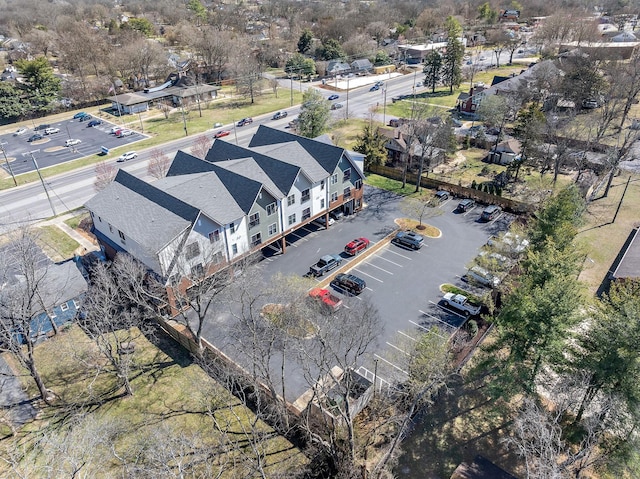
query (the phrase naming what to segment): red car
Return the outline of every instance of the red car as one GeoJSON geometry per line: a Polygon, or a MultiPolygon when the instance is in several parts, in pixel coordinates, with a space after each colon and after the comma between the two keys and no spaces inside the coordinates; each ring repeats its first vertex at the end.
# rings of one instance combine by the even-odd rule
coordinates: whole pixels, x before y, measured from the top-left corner
{"type": "Polygon", "coordinates": [[[314,288],[309,292],[309,296],[314,299],[321,302],[322,305],[325,306],[328,311],[335,311],[339,309],[342,305],[342,300],[332,294],[329,290],[325,289],[318,288],[314,288]]]}
{"type": "Polygon", "coordinates": [[[366,238],[362,237],[353,240],[345,246],[344,250],[346,254],[353,256],[357,255],[360,252],[368,248],[370,241],[366,238]]]}
{"type": "Polygon", "coordinates": [[[220,131],[219,131],[214,134],[214,138],[219,138],[224,137],[230,135],[231,132],[228,130],[222,130],[220,131]]]}

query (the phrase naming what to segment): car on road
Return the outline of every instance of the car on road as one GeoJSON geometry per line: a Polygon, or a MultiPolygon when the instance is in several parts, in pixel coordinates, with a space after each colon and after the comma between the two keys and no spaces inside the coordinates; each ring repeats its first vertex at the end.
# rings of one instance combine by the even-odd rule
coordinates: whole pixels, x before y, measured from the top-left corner
{"type": "Polygon", "coordinates": [[[423,82],[417,82],[416,85],[417,88],[419,88],[423,86],[423,82]]]}
{"type": "Polygon", "coordinates": [[[341,299],[336,296],[326,289],[317,288],[313,288],[309,293],[309,297],[318,302],[322,305],[324,311],[330,312],[337,311],[343,304],[341,299]]]}
{"type": "Polygon", "coordinates": [[[461,212],[466,212],[472,209],[475,205],[475,201],[471,199],[464,199],[459,202],[457,206],[457,210],[461,212]]]}
{"type": "Polygon", "coordinates": [[[77,145],[81,143],[81,140],[77,139],[69,139],[65,141],[65,145],[66,147],[73,146],[77,145]]]}
{"type": "Polygon", "coordinates": [[[375,91],[377,91],[381,88],[377,85],[373,85],[369,90],[370,92],[375,91]]]}
{"type": "Polygon", "coordinates": [[[442,300],[444,306],[453,308],[457,310],[466,316],[474,316],[478,314],[481,310],[481,305],[477,305],[469,301],[467,297],[461,294],[455,294],[451,292],[447,292],[443,297],[443,302],[442,300]]]}
{"type": "Polygon", "coordinates": [[[332,110],[336,110],[344,107],[342,103],[335,103],[333,104],[332,104],[330,109],[332,110]]]}
{"type": "Polygon", "coordinates": [[[352,274],[348,274],[340,273],[330,282],[331,286],[341,291],[346,292],[351,295],[359,295],[366,287],[366,281],[352,274]]]}
{"type": "Polygon", "coordinates": [[[237,126],[240,127],[244,126],[253,122],[253,119],[250,117],[246,117],[248,118],[244,118],[239,121],[238,120],[237,126]]]}
{"type": "Polygon", "coordinates": [[[340,97],[339,96],[338,94],[333,94],[328,97],[329,102],[330,101],[336,100],[340,97]]]}
{"type": "Polygon", "coordinates": [[[450,198],[450,196],[448,192],[443,190],[440,190],[435,193],[435,198],[436,202],[441,203],[442,203],[446,201],[450,198]]]}
{"type": "Polygon", "coordinates": [[[89,115],[85,112],[77,112],[73,117],[73,119],[79,119],[83,117],[89,115]]]}
{"type": "Polygon", "coordinates": [[[130,151],[123,153],[119,158],[118,156],[117,162],[123,162],[134,159],[138,156],[136,151],[130,151]]]}
{"type": "Polygon", "coordinates": [[[88,122],[87,127],[94,127],[102,124],[102,121],[98,119],[94,119],[88,122]]]}
{"type": "Polygon", "coordinates": [[[499,216],[502,210],[500,206],[494,205],[488,205],[482,212],[480,218],[481,221],[488,222],[493,220],[499,216]]]}
{"type": "Polygon", "coordinates": [[[280,119],[285,118],[289,115],[288,114],[286,111],[279,111],[272,116],[272,120],[276,120],[280,119]]]}
{"type": "Polygon", "coordinates": [[[43,139],[43,135],[42,135],[38,133],[31,135],[27,140],[28,142],[32,142],[37,141],[43,139]]]}
{"type": "Polygon", "coordinates": [[[134,131],[127,129],[121,129],[116,133],[116,137],[121,138],[128,136],[130,136],[134,134],[134,131]]]}
{"type": "Polygon", "coordinates": [[[58,133],[60,130],[59,128],[55,127],[49,127],[44,130],[44,134],[47,135],[58,133]]]}
{"type": "MultiPolygon", "coordinates": [[[[324,214],[313,221],[322,226],[327,226],[326,223],[326,218],[324,214]]],[[[335,219],[330,216],[328,222],[329,227],[335,223],[335,219]]]]}
{"type": "Polygon", "coordinates": [[[422,247],[424,243],[424,238],[420,235],[414,232],[410,231],[399,231],[396,235],[392,241],[397,244],[416,250],[422,247]]]}
{"type": "Polygon", "coordinates": [[[28,130],[29,129],[25,127],[21,127],[13,133],[13,136],[19,136],[25,134],[28,130]]]}
{"type": "Polygon", "coordinates": [[[367,249],[370,243],[368,239],[364,237],[360,237],[353,240],[346,245],[344,249],[345,253],[351,256],[357,255],[358,253],[367,249]]]}
{"type": "Polygon", "coordinates": [[[230,135],[231,131],[229,130],[223,130],[219,131],[214,134],[214,138],[221,138],[230,135]]]}
{"type": "Polygon", "coordinates": [[[216,122],[215,124],[214,122],[213,128],[219,128],[223,126],[224,125],[220,122],[216,122]]]}
{"type": "Polygon", "coordinates": [[[342,257],[339,255],[324,255],[313,265],[309,269],[309,275],[314,277],[323,276],[327,272],[339,267],[342,261],[342,257]]]}
{"type": "Polygon", "coordinates": [[[87,114],[79,118],[79,121],[82,122],[91,120],[93,117],[90,115],[87,114]]]}

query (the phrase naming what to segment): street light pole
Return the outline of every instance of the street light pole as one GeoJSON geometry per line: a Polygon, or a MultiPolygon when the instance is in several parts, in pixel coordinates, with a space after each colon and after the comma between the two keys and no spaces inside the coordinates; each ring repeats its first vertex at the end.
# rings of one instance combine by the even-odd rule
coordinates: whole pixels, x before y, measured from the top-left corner
{"type": "Polygon", "coordinates": [[[347,78],[347,85],[346,98],[346,102],[345,119],[348,119],[349,117],[349,80],[350,80],[348,76],[347,78]]]}
{"type": "Polygon", "coordinates": [[[387,87],[386,87],[382,89],[383,93],[383,125],[386,125],[386,101],[387,87]]]}
{"type": "Polygon", "coordinates": [[[1,148],[6,163],[9,171],[13,179],[15,186],[17,186],[17,181],[14,174],[11,166],[9,161],[8,160],[5,149],[4,150],[4,145],[9,144],[6,142],[0,142],[0,150],[1,148]]]}
{"type": "Polygon", "coordinates": [[[23,156],[28,155],[30,156],[33,162],[41,182],[46,195],[54,216],[58,215],[57,214],[54,207],[42,176],[35,158],[34,153],[41,151],[38,148],[37,150],[33,150],[23,154],[23,156]]]}
{"type": "Polygon", "coordinates": [[[184,129],[185,133],[185,136],[188,136],[188,133],[186,121],[184,110],[184,107],[182,102],[182,100],[180,105],[181,107],[181,111],[183,122],[184,129]]]}

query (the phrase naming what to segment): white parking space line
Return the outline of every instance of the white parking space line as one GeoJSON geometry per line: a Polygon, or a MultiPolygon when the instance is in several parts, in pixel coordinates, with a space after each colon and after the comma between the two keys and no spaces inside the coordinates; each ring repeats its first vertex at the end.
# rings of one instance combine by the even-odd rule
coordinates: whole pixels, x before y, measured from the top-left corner
{"type": "Polygon", "coordinates": [[[467,216],[467,215],[472,212],[477,208],[475,207],[472,208],[463,214],[463,216],[467,216]]]}
{"type": "Polygon", "coordinates": [[[288,234],[294,237],[299,239],[300,240],[306,240],[306,238],[295,233],[296,232],[292,232],[288,234]]]}
{"type": "Polygon", "coordinates": [[[409,353],[408,353],[400,348],[389,342],[386,342],[387,345],[406,355],[406,356],[410,356],[409,353]]]}
{"type": "Polygon", "coordinates": [[[373,267],[378,269],[388,274],[392,275],[395,274],[382,268],[370,262],[368,262],[364,264],[366,264],[373,267]]]}
{"type": "Polygon", "coordinates": [[[395,254],[405,259],[410,260],[411,260],[411,258],[402,254],[397,252],[390,249],[387,249],[387,251],[393,254],[395,254]]]}
{"type": "Polygon", "coordinates": [[[428,317],[432,319],[438,319],[438,318],[424,311],[420,310],[418,310],[421,314],[428,317]]]}
{"type": "Polygon", "coordinates": [[[419,311],[423,314],[438,322],[439,322],[448,327],[451,327],[451,325],[432,315],[419,311]]]}
{"type": "Polygon", "coordinates": [[[383,257],[384,256],[377,256],[375,257],[386,261],[394,265],[399,267],[403,267],[404,266],[400,264],[383,257]]]}
{"type": "Polygon", "coordinates": [[[303,227],[300,228],[300,229],[305,231],[309,233],[309,234],[313,234],[317,231],[309,229],[308,228],[303,226],[303,227]]]}
{"type": "Polygon", "coordinates": [[[426,331],[427,333],[429,330],[429,328],[427,328],[417,323],[412,320],[409,320],[409,322],[418,327],[426,331]]]}
{"type": "Polygon", "coordinates": [[[360,269],[354,268],[354,270],[377,281],[381,283],[385,282],[384,281],[380,279],[368,274],[360,269]]]}
{"type": "Polygon", "coordinates": [[[493,225],[495,222],[503,216],[503,213],[501,213],[501,214],[497,216],[494,220],[492,220],[489,224],[493,225]]]}
{"type": "Polygon", "coordinates": [[[398,366],[382,357],[376,354],[373,355],[376,357],[376,358],[381,360],[388,364],[394,368],[408,376],[409,374],[398,366]]]}
{"type": "Polygon", "coordinates": [[[432,301],[428,301],[432,304],[433,304],[442,310],[455,315],[461,318],[466,318],[466,316],[441,305],[432,301]]]}
{"type": "Polygon", "coordinates": [[[398,330],[397,332],[401,335],[404,336],[409,339],[415,342],[416,341],[417,341],[416,339],[402,331],[398,330]]]}

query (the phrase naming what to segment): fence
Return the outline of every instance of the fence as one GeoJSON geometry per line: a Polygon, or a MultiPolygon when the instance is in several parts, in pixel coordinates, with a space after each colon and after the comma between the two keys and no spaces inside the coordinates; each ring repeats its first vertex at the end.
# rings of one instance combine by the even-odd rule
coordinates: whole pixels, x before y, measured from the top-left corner
{"type": "MultiPolygon", "coordinates": [[[[446,191],[456,196],[473,199],[479,203],[486,204],[494,204],[499,206],[508,211],[519,214],[529,214],[534,210],[533,205],[506,198],[478,190],[422,176],[420,183],[422,187],[446,191]]],[[[372,165],[369,169],[370,172],[396,180],[402,181],[403,171],[389,167],[372,165]]],[[[415,185],[417,180],[417,174],[406,172],[406,183],[415,185]]]]}

